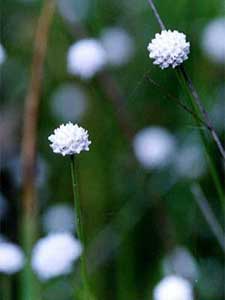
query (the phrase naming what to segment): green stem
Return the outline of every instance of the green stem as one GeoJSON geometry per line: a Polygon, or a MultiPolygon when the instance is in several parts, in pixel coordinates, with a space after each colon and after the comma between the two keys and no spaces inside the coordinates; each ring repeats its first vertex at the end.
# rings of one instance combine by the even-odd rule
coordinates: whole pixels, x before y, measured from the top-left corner
{"type": "Polygon", "coordinates": [[[4,276],[1,276],[1,286],[2,294],[1,292],[2,300],[12,300],[11,288],[11,284],[10,277],[6,275],[2,275],[4,276]]]}
{"type": "MultiPolygon", "coordinates": [[[[225,207],[224,194],[222,186],[216,169],[215,164],[210,146],[204,133],[200,128],[199,132],[204,146],[207,159],[212,178],[214,182],[222,207],[222,208],[225,213],[225,207]]],[[[199,117],[199,110],[195,102],[192,98],[192,94],[191,93],[186,85],[186,83],[179,69],[178,68],[177,74],[178,80],[182,88],[187,92],[188,98],[189,101],[192,108],[199,117]]],[[[198,127],[202,126],[201,125],[199,121],[195,119],[195,122],[198,127]]]]}
{"type": "Polygon", "coordinates": [[[73,190],[74,204],[76,213],[77,225],[77,233],[78,237],[82,244],[84,248],[83,253],[81,256],[81,268],[82,284],[84,289],[82,294],[83,294],[85,299],[89,300],[90,299],[90,295],[88,277],[86,260],[85,245],[84,233],[83,228],[82,217],[81,204],[80,206],[78,187],[77,169],[76,167],[77,163],[75,160],[75,155],[71,156],[71,170],[72,182],[73,190]]]}
{"type": "Polygon", "coordinates": [[[23,270],[21,273],[21,299],[24,300],[34,300],[39,299],[39,285],[37,280],[34,274],[33,273],[31,266],[31,256],[32,250],[36,235],[37,230],[36,225],[36,217],[34,216],[29,215],[25,213],[23,216],[22,223],[22,242],[23,248],[27,258],[27,261],[23,270]]]}

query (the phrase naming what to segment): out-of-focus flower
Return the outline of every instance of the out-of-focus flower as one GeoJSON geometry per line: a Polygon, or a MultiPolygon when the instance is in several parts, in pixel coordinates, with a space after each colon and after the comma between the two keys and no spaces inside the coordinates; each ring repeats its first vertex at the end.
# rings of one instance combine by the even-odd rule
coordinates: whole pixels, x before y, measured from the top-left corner
{"type": "Polygon", "coordinates": [[[163,270],[166,276],[174,273],[179,276],[181,276],[194,282],[197,280],[198,276],[198,269],[197,264],[190,252],[185,248],[181,247],[177,247],[169,254],[163,259],[163,270]]]}
{"type": "Polygon", "coordinates": [[[214,20],[208,23],[205,28],[203,32],[202,39],[202,47],[205,52],[208,56],[213,61],[217,63],[225,64],[225,45],[224,41],[225,31],[225,18],[221,17],[214,20]]]}
{"type": "Polygon", "coordinates": [[[106,51],[108,62],[112,65],[119,66],[127,63],[131,58],[134,53],[134,44],[133,40],[129,34],[122,28],[118,27],[113,27],[105,29],[102,33],[101,38],[101,39],[103,46],[106,51]]]}
{"type": "Polygon", "coordinates": [[[19,246],[15,245],[15,244],[4,241],[0,241],[0,272],[3,273],[10,275],[15,273],[19,271],[23,268],[25,260],[24,254],[23,253],[19,246]]]}
{"type": "Polygon", "coordinates": [[[174,158],[174,163],[175,171],[179,176],[189,178],[195,179],[203,175],[206,170],[206,165],[204,157],[204,153],[202,148],[200,144],[196,143],[185,143],[178,151],[175,160],[174,158]]]}
{"type": "Polygon", "coordinates": [[[87,106],[87,97],[85,93],[80,86],[72,84],[65,84],[61,86],[54,92],[52,99],[52,103],[51,104],[53,113],[60,119],[65,122],[69,121],[67,120],[79,121],[82,117],[86,110],[87,106]]]}
{"type": "Polygon", "coordinates": [[[190,51],[190,43],[186,41],[186,35],[175,30],[174,31],[168,30],[163,30],[160,34],[158,33],[156,34],[154,39],[148,44],[149,57],[154,60],[153,64],[159,65],[162,70],[171,66],[174,68],[181,64],[188,59],[188,55],[190,51]]]}
{"type": "Polygon", "coordinates": [[[0,43],[0,66],[5,60],[6,56],[5,51],[2,45],[0,43]]]}
{"type": "Polygon", "coordinates": [[[155,288],[153,294],[154,300],[193,300],[193,292],[192,285],[187,280],[177,276],[167,276],[159,282],[159,283],[155,288]]]}
{"type": "Polygon", "coordinates": [[[64,124],[60,125],[60,127],[54,130],[54,134],[50,135],[48,139],[53,144],[50,144],[50,146],[53,150],[54,153],[57,153],[63,155],[63,156],[67,155],[71,155],[78,154],[82,151],[89,151],[89,146],[91,143],[88,139],[88,131],[80,127],[76,124],[75,125],[70,122],[65,125],[64,124]]]}
{"type": "Polygon", "coordinates": [[[57,0],[57,4],[59,9],[60,14],[68,21],[71,23],[74,23],[82,20],[85,19],[88,13],[89,8],[90,4],[90,0],[75,0],[77,1],[71,0],[57,0]]]}
{"type": "Polygon", "coordinates": [[[7,202],[4,196],[0,193],[0,222],[6,213],[7,211],[7,202]]]}
{"type": "Polygon", "coordinates": [[[70,47],[68,51],[67,62],[68,69],[69,73],[76,75],[84,79],[88,79],[94,76],[98,72],[103,69],[107,61],[106,53],[104,49],[99,41],[95,39],[84,39],[77,42],[70,47]]]}
{"type": "MultiPolygon", "coordinates": [[[[22,182],[22,169],[21,160],[20,156],[15,156],[15,157],[11,159],[7,166],[10,175],[13,180],[15,185],[18,187],[20,187],[22,182]]],[[[45,161],[42,157],[38,156],[36,168],[36,181],[35,183],[38,188],[42,187],[46,181],[47,177],[48,170],[47,165],[45,161]]]]}
{"type": "Polygon", "coordinates": [[[75,229],[75,218],[73,208],[68,205],[62,204],[58,204],[51,207],[44,213],[43,218],[43,225],[45,232],[49,233],[50,232],[73,232],[75,229]]]}
{"type": "Polygon", "coordinates": [[[32,255],[32,267],[33,269],[41,280],[47,280],[51,278],[70,273],[72,269],[74,261],[79,258],[82,252],[82,247],[79,241],[74,238],[71,234],[67,233],[54,233],[56,234],[51,234],[39,240],[34,247],[32,255]]]}
{"type": "Polygon", "coordinates": [[[135,154],[139,162],[146,168],[160,168],[166,166],[170,162],[174,155],[176,148],[176,143],[175,139],[172,134],[171,134],[166,130],[162,128],[158,127],[149,127],[143,129],[137,133],[134,139],[133,144],[135,154]]]}

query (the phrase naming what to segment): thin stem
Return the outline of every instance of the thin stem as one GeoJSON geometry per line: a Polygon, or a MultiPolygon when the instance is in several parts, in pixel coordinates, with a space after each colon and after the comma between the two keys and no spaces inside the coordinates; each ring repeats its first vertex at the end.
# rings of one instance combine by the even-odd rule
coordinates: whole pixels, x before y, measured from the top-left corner
{"type": "Polygon", "coordinates": [[[177,98],[174,96],[168,93],[164,88],[151,78],[150,77],[146,77],[149,82],[153,84],[155,86],[162,91],[162,89],[165,93],[165,98],[168,99],[172,100],[174,102],[184,110],[190,114],[194,118],[203,125],[206,126],[208,125],[201,119],[199,117],[195,112],[177,98]]]}
{"type": "Polygon", "coordinates": [[[206,110],[203,105],[199,95],[191,79],[185,70],[183,66],[180,66],[179,69],[188,86],[191,93],[199,109],[210,132],[212,136],[212,137],[216,144],[223,158],[224,160],[225,158],[225,151],[221,142],[212,124],[208,114],[206,110]]]}
{"type": "MultiPolygon", "coordinates": [[[[207,128],[210,132],[212,137],[223,159],[225,160],[225,151],[221,141],[220,140],[214,128],[206,110],[194,85],[191,79],[185,70],[183,66],[181,66],[177,68],[179,69],[188,87],[193,98],[196,103],[198,108],[202,115],[206,124],[207,124],[207,128]]],[[[165,25],[162,20],[155,5],[154,4],[153,0],[148,0],[148,1],[161,29],[164,30],[166,29],[165,25]]]]}
{"type": "MultiPolygon", "coordinates": [[[[211,151],[209,149],[205,135],[204,135],[201,130],[200,133],[206,152],[209,164],[211,174],[218,193],[219,197],[220,198],[223,210],[225,209],[224,200],[224,196],[223,189],[220,182],[216,169],[214,161],[211,155],[211,151]]],[[[197,95],[198,100],[199,98],[198,94],[195,88],[194,89],[195,92],[193,96],[193,91],[191,87],[194,87],[191,80],[188,84],[187,79],[184,75],[188,74],[186,72],[182,74],[181,75],[183,80],[185,84],[185,87],[189,89],[188,90],[192,97],[190,97],[192,107],[196,114],[199,115],[199,105],[196,105],[196,93],[197,95]]],[[[154,4],[153,0],[148,0],[149,3],[156,18],[161,29],[166,28],[154,4]]],[[[215,137],[215,131],[213,128],[213,136],[214,142],[216,138],[216,144],[220,151],[224,152],[223,147],[221,148],[222,144],[219,140],[217,133],[215,137]]],[[[199,124],[198,120],[196,120],[197,124],[199,124]]],[[[179,72],[180,68],[178,68],[179,72]]],[[[201,105],[201,100],[200,103],[201,105]]],[[[212,130],[211,133],[212,135],[212,130]]]]}
{"type": "Polygon", "coordinates": [[[43,75],[44,63],[46,55],[49,32],[53,17],[55,8],[55,0],[48,0],[44,2],[38,22],[34,40],[34,47],[32,64],[31,69],[31,77],[25,102],[24,120],[22,138],[22,210],[22,218],[21,222],[22,240],[23,247],[28,258],[24,271],[21,274],[21,296],[23,300],[33,300],[40,297],[36,294],[37,281],[36,281],[31,269],[29,261],[31,254],[33,244],[36,236],[37,226],[37,220],[36,216],[37,212],[37,192],[35,184],[36,178],[36,160],[37,136],[39,113],[41,91],[43,75]]]}
{"type": "Polygon", "coordinates": [[[152,0],[148,0],[148,4],[149,3],[154,14],[158,22],[161,29],[164,30],[166,29],[165,25],[162,20],[153,1],[152,0]]]}
{"type": "Polygon", "coordinates": [[[79,198],[77,169],[76,166],[77,166],[77,162],[75,160],[75,155],[71,156],[71,160],[70,164],[71,168],[72,183],[73,189],[74,204],[76,213],[77,227],[77,233],[78,237],[82,244],[84,248],[83,253],[81,256],[81,272],[84,290],[85,299],[89,300],[90,295],[88,277],[86,261],[85,241],[84,237],[84,233],[82,219],[82,212],[80,203],[79,198]]]}
{"type": "Polygon", "coordinates": [[[212,232],[216,238],[224,253],[225,253],[225,233],[224,233],[222,228],[218,222],[205,196],[204,195],[200,186],[196,184],[192,184],[191,190],[198,205],[202,213],[212,232]]]}
{"type": "MultiPolygon", "coordinates": [[[[199,133],[202,140],[203,145],[204,145],[206,157],[208,161],[210,172],[215,185],[218,196],[220,200],[223,211],[225,212],[225,205],[223,188],[220,181],[216,168],[212,153],[212,151],[205,135],[203,131],[199,129],[199,133]]],[[[195,103],[192,98],[187,87],[183,77],[182,76],[181,77],[179,72],[177,72],[179,84],[183,87],[184,85],[184,90],[187,90],[188,98],[189,101],[190,99],[190,103],[192,108],[198,116],[199,113],[195,103]]],[[[197,126],[201,125],[200,124],[197,119],[196,122],[197,126]]]]}

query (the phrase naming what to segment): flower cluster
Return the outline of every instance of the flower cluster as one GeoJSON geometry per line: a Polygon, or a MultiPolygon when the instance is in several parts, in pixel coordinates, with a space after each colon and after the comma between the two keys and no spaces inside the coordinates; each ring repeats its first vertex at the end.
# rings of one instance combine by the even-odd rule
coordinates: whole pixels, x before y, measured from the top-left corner
{"type": "Polygon", "coordinates": [[[54,130],[54,134],[50,135],[48,139],[52,143],[50,146],[53,150],[54,153],[56,153],[60,154],[64,156],[67,155],[71,155],[78,154],[82,151],[89,151],[89,146],[92,142],[88,140],[88,132],[84,129],[76,124],[75,125],[70,122],[65,125],[64,124],[60,125],[60,127],[54,130]]]}
{"type": "Polygon", "coordinates": [[[163,30],[160,34],[158,33],[156,34],[154,39],[148,44],[149,57],[154,60],[154,64],[159,65],[162,70],[171,66],[174,68],[183,63],[184,60],[188,59],[188,55],[190,51],[190,43],[186,41],[186,37],[185,34],[179,32],[175,30],[175,31],[168,30],[163,30]]]}
{"type": "Polygon", "coordinates": [[[33,269],[41,280],[47,280],[51,278],[70,273],[74,261],[79,258],[82,252],[82,247],[79,241],[74,238],[70,233],[55,233],[47,236],[39,240],[34,247],[32,257],[32,267],[33,269]]]}

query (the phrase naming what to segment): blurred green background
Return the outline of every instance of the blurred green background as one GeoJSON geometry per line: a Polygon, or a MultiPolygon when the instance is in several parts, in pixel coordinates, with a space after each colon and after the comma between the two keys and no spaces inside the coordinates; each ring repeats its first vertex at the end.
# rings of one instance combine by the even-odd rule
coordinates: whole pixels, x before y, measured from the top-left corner
{"type": "MultiPolygon", "coordinates": [[[[202,215],[191,191],[193,183],[200,184],[219,222],[224,225],[224,216],[221,204],[211,177],[199,134],[199,129],[188,114],[166,96],[170,93],[185,102],[186,96],[179,84],[174,69],[162,71],[148,59],[147,45],[159,29],[158,25],[146,0],[107,0],[65,0],[59,0],[50,31],[44,70],[38,131],[38,154],[42,167],[37,171],[38,185],[38,208],[39,238],[47,234],[43,228],[42,217],[51,206],[57,204],[73,205],[69,160],[53,154],[49,146],[48,137],[59,124],[69,121],[77,122],[88,130],[92,142],[90,151],[79,156],[79,186],[83,212],[86,243],[90,254],[91,286],[96,299],[119,300],[153,299],[153,289],[166,273],[163,262],[176,247],[182,247],[189,251],[197,273],[193,281],[196,300],[225,300],[224,254],[202,215]],[[133,53],[126,63],[116,66],[106,65],[105,70],[121,93],[122,107],[113,103],[105,90],[101,80],[104,74],[95,76],[89,80],[83,80],[67,72],[67,54],[69,47],[79,39],[77,32],[78,23],[84,28],[89,37],[99,39],[106,28],[117,26],[123,28],[132,40],[133,53]],[[150,126],[165,128],[176,140],[176,151],[165,168],[145,168],[138,161],[133,150],[133,133],[150,126]],[[81,112],[69,119],[55,105],[61,86],[78,86],[84,98],[79,104],[74,95],[74,106],[81,105],[81,112]],[[177,161],[182,165],[192,154],[193,149],[188,147],[193,144],[200,149],[200,155],[183,176],[177,170],[177,161]],[[125,107],[129,135],[121,127],[117,116],[124,118],[123,113],[125,107]],[[180,160],[181,149],[186,149],[185,158],[180,160]],[[151,82],[149,78],[158,83],[160,88],[151,82]]],[[[5,51],[5,61],[0,65],[1,79],[0,118],[1,178],[0,193],[6,199],[7,209],[1,218],[1,234],[14,243],[20,244],[19,233],[21,206],[19,159],[21,147],[24,102],[29,84],[35,32],[43,1],[35,0],[5,0],[0,2],[1,20],[1,43],[5,51]]],[[[161,16],[169,28],[184,32],[191,44],[191,51],[186,66],[222,139],[224,138],[224,62],[215,61],[207,54],[202,45],[203,33],[208,23],[217,18],[224,18],[224,4],[222,0],[178,0],[174,1],[156,1],[161,16]]],[[[42,285],[42,299],[71,300],[71,283],[74,274],[50,280],[42,285]]],[[[214,145],[209,136],[208,138],[222,183],[224,166],[214,145]]],[[[19,299],[19,273],[11,277],[14,288],[13,299],[19,299]]],[[[183,260],[183,270],[188,269],[190,262],[183,260]]],[[[67,96],[67,88],[61,99],[67,96]]],[[[71,110],[67,105],[65,112],[71,110]]]]}

